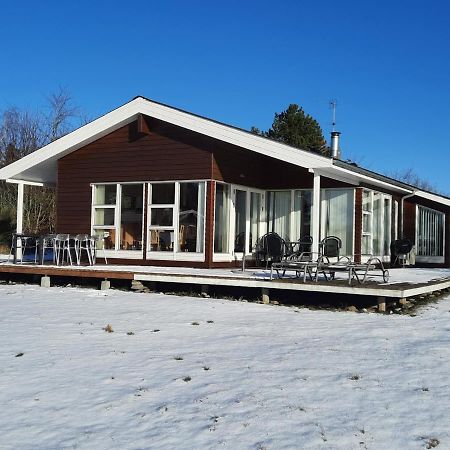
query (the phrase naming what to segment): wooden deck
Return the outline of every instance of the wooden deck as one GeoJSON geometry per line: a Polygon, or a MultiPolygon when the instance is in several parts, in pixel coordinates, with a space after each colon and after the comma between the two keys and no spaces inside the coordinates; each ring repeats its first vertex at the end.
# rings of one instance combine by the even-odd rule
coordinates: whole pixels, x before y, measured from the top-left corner
{"type": "Polygon", "coordinates": [[[268,298],[269,292],[273,290],[279,291],[312,292],[324,294],[335,294],[372,297],[395,300],[430,294],[437,291],[450,288],[450,269],[395,269],[390,283],[382,283],[369,280],[363,286],[355,282],[350,286],[345,278],[332,281],[304,282],[295,278],[287,278],[270,280],[268,272],[261,269],[249,269],[244,272],[238,270],[218,269],[198,269],[143,266],[124,266],[106,265],[84,266],[65,266],[61,267],[48,265],[15,264],[3,263],[0,266],[0,278],[7,278],[9,274],[17,274],[56,277],[71,277],[81,279],[86,278],[102,280],[133,280],[152,283],[174,283],[190,285],[211,286],[223,286],[241,288],[259,289],[268,298]]]}

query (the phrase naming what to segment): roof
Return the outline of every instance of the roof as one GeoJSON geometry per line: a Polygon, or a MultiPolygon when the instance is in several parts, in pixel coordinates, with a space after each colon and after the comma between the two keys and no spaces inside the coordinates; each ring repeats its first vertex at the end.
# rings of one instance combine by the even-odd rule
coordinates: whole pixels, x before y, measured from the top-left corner
{"type": "Polygon", "coordinates": [[[0,170],[0,179],[42,184],[55,184],[57,177],[57,160],[78,149],[134,121],[141,114],[226,142],[251,151],[307,169],[314,173],[355,185],[366,183],[393,191],[404,195],[412,193],[450,206],[450,198],[426,192],[389,178],[347,163],[284,144],[252,133],[248,131],[207,118],[139,96],[121,106],[9,165],[0,170]]]}

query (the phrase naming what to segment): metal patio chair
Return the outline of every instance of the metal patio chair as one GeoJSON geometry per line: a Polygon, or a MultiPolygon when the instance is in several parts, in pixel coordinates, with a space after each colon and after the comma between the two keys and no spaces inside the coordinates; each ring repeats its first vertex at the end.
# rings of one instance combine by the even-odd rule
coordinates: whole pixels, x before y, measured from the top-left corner
{"type": "Polygon", "coordinates": [[[77,265],[80,265],[83,251],[86,253],[88,259],[89,265],[92,265],[91,242],[90,236],[86,234],[77,234],[74,239],[74,245],[77,265]]]}
{"type": "Polygon", "coordinates": [[[73,264],[71,252],[72,249],[70,235],[68,234],[57,234],[55,237],[55,241],[56,263],[57,265],[64,264],[65,257],[68,263],[73,264]]]}

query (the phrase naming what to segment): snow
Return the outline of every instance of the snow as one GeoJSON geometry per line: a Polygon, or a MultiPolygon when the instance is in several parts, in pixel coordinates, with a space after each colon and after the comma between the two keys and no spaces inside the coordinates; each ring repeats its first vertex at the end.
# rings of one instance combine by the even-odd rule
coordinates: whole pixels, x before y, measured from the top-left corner
{"type": "Polygon", "coordinates": [[[241,449],[362,449],[424,449],[428,439],[437,438],[441,448],[450,448],[450,296],[422,310],[416,317],[322,311],[221,300],[74,288],[43,288],[27,285],[0,285],[0,449],[84,448],[89,449],[189,449],[218,448],[241,449]],[[108,323],[115,332],[104,332],[108,323]]]}

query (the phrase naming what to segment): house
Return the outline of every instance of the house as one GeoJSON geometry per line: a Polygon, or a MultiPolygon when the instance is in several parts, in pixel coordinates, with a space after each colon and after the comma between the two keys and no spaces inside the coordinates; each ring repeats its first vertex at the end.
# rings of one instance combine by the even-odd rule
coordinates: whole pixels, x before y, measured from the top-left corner
{"type": "MultiPolygon", "coordinates": [[[[342,238],[342,254],[371,254],[390,260],[390,243],[401,235],[415,242],[417,264],[430,264],[450,267],[450,198],[425,191],[343,161],[300,150],[200,116],[138,96],[131,101],[48,145],[0,170],[0,179],[18,184],[18,232],[22,231],[21,212],[24,184],[57,185],[57,231],[61,233],[85,233],[99,235],[99,256],[106,256],[110,263],[203,267],[224,267],[233,265],[252,250],[258,238],[268,231],[275,231],[287,240],[295,241],[306,235],[313,236],[313,250],[317,251],[320,239],[330,234],[342,238]]],[[[338,148],[338,132],[333,133],[334,147],[338,148]]]]}

